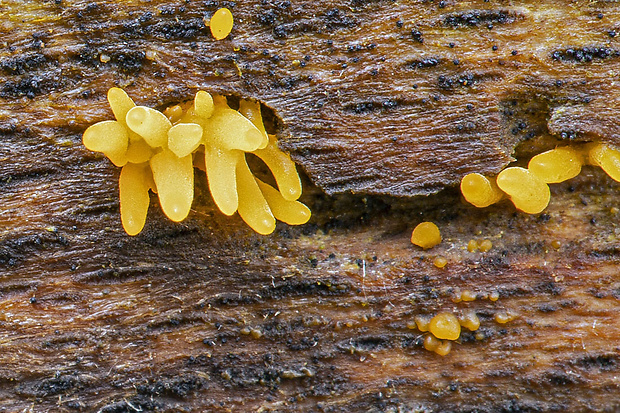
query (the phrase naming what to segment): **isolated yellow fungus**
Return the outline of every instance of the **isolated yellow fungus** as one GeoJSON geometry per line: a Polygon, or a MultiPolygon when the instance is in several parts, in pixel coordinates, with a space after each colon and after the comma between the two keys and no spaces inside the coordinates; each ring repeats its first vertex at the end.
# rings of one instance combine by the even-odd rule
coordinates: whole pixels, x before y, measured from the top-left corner
{"type": "Polygon", "coordinates": [[[480,326],[480,322],[479,318],[473,310],[465,310],[458,320],[461,326],[466,328],[471,331],[477,330],[480,326]]]}
{"type": "Polygon", "coordinates": [[[499,201],[504,197],[504,193],[500,190],[495,182],[495,179],[490,179],[479,173],[470,173],[462,178],[460,186],[462,194],[467,201],[477,207],[482,208],[493,204],[499,201]]]}
{"type": "Polygon", "coordinates": [[[620,151],[603,144],[596,144],[591,147],[589,154],[590,162],[601,167],[610,177],[616,181],[620,182],[620,151]]]}
{"type": "Polygon", "coordinates": [[[433,335],[439,339],[452,340],[456,340],[460,335],[461,327],[457,318],[452,313],[446,312],[442,312],[432,318],[429,325],[429,330],[433,335]]]}
{"type": "Polygon", "coordinates": [[[434,266],[438,268],[444,268],[447,264],[448,262],[446,258],[442,256],[437,256],[439,257],[435,257],[435,258],[433,261],[434,266]]]}
{"type": "Polygon", "coordinates": [[[212,34],[215,39],[221,40],[227,37],[230,33],[233,27],[234,19],[233,21],[233,16],[230,10],[226,8],[219,8],[213,15],[210,20],[209,25],[212,34]]]}
{"type": "Polygon", "coordinates": [[[475,301],[477,296],[476,293],[475,293],[470,290],[463,290],[460,296],[461,300],[466,302],[475,301]]]}
{"type": "Polygon", "coordinates": [[[198,90],[194,100],[171,106],[162,112],[143,106],[137,106],[122,89],[113,88],[108,91],[108,99],[116,120],[99,122],[84,131],[83,142],[88,149],[104,153],[116,166],[124,166],[119,183],[121,204],[121,218],[125,231],[132,236],[138,234],[145,224],[150,190],[157,194],[163,211],[172,220],[177,222],[187,218],[194,196],[194,165],[205,171],[213,199],[220,210],[229,216],[236,212],[259,234],[269,234],[274,230],[276,218],[293,226],[303,224],[310,218],[310,210],[297,200],[301,194],[301,183],[295,166],[290,157],[279,150],[275,137],[267,134],[262,120],[260,103],[250,100],[240,100],[240,108],[244,113],[229,108],[226,97],[198,90]],[[277,189],[255,178],[246,161],[246,153],[252,153],[264,161],[271,171],[278,185],[277,189]]]}
{"type": "Polygon", "coordinates": [[[434,223],[430,222],[423,222],[416,226],[412,233],[411,240],[412,243],[425,249],[431,248],[439,244],[442,240],[440,232],[438,227],[434,223]]]}
{"type": "Polygon", "coordinates": [[[542,212],[548,205],[550,198],[550,191],[548,186],[544,181],[528,170],[520,167],[511,167],[501,171],[497,178],[497,184],[500,189],[509,195],[515,207],[526,213],[533,214],[542,212]]]}
{"type": "Polygon", "coordinates": [[[561,147],[544,152],[533,157],[528,164],[528,170],[547,183],[557,183],[562,182],[577,176],[580,172],[583,164],[583,158],[578,151],[570,147],[561,147]]]}
{"type": "Polygon", "coordinates": [[[476,240],[472,239],[468,242],[467,246],[467,250],[470,252],[475,252],[479,247],[478,243],[476,240]]]}
{"type": "Polygon", "coordinates": [[[478,246],[479,251],[483,253],[491,250],[493,245],[491,240],[485,239],[479,243],[479,248],[478,246]]]}

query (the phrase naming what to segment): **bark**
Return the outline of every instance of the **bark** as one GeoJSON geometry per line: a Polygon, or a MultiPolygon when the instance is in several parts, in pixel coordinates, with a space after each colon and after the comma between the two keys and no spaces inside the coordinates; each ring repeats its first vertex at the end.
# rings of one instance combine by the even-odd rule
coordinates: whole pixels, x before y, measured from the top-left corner
{"type": "Polygon", "coordinates": [[[223,5],[209,2],[8,2],[0,4],[0,229],[0,411],[456,411],[460,412],[613,411],[620,409],[620,287],[617,219],[620,185],[592,166],[571,181],[552,186],[552,201],[545,213],[532,216],[516,212],[507,201],[481,211],[461,202],[454,185],[466,171],[496,172],[509,162],[518,142],[523,154],[562,139],[619,141],[615,117],[618,53],[615,35],[620,7],[608,2],[382,2],[229,2],[236,20],[232,38],[214,42],[202,20],[223,5]],[[197,89],[260,99],[270,110],[283,148],[289,150],[307,173],[303,201],[313,210],[312,222],[299,228],[279,224],[273,236],[257,236],[237,217],[224,217],[211,202],[203,173],[196,173],[197,196],[190,217],[179,225],[166,220],[153,197],[145,230],[137,237],[126,236],[119,221],[117,168],[81,146],[81,133],[89,124],[112,117],[104,95],[112,85],[122,86],[140,103],[160,107],[192,97],[197,89]],[[439,356],[422,348],[424,333],[412,327],[413,316],[474,310],[482,322],[477,333],[464,331],[448,356],[439,356]],[[413,227],[421,221],[436,221],[445,240],[438,246],[424,252],[408,242],[413,227]],[[467,252],[469,239],[490,239],[494,246],[489,252],[467,252]],[[473,302],[454,302],[465,289],[477,294],[473,302]],[[432,264],[435,257],[445,256],[449,264],[441,270],[432,264]],[[442,191],[429,197],[405,198],[399,196],[442,191]],[[503,325],[494,320],[504,313],[514,318],[503,325]]]}

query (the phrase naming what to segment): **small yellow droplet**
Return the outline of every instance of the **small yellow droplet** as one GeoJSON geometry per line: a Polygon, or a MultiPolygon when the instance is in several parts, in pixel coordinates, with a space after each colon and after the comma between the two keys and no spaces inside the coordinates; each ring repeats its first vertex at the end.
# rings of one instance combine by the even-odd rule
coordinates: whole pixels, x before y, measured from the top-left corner
{"type": "Polygon", "coordinates": [[[497,186],[494,179],[492,180],[478,173],[470,173],[462,178],[460,187],[465,200],[479,208],[486,207],[499,201],[503,198],[503,193],[497,186]]]}
{"type": "Polygon", "coordinates": [[[467,249],[469,252],[473,252],[477,250],[479,246],[478,247],[478,242],[475,240],[473,239],[469,241],[467,245],[467,249]]]}
{"type": "Polygon", "coordinates": [[[233,27],[234,19],[233,21],[233,16],[230,10],[226,8],[221,8],[214,13],[210,20],[209,25],[212,34],[215,39],[221,40],[227,37],[230,33],[233,27]]]}
{"type": "Polygon", "coordinates": [[[491,249],[493,245],[491,241],[487,239],[486,239],[482,241],[479,246],[479,251],[485,253],[483,252],[487,252],[491,249]]]}
{"type": "Polygon", "coordinates": [[[442,240],[440,232],[438,227],[434,223],[430,222],[422,222],[414,229],[411,238],[411,242],[415,245],[419,246],[425,249],[431,248],[439,244],[442,240]]]}
{"type": "Polygon", "coordinates": [[[555,249],[557,250],[558,249],[561,247],[561,242],[557,240],[553,240],[551,243],[551,246],[555,249]]]}
{"type": "Polygon", "coordinates": [[[446,258],[442,256],[439,256],[435,258],[433,262],[434,266],[438,268],[443,268],[447,265],[447,261],[448,262],[446,258]]]}
{"type": "Polygon", "coordinates": [[[461,294],[461,300],[466,302],[470,302],[475,300],[476,298],[476,293],[473,292],[469,290],[464,290],[461,294]]]}
{"type": "Polygon", "coordinates": [[[430,320],[429,331],[436,337],[440,339],[455,340],[460,336],[461,328],[457,318],[452,313],[444,312],[438,314],[430,320]]]}

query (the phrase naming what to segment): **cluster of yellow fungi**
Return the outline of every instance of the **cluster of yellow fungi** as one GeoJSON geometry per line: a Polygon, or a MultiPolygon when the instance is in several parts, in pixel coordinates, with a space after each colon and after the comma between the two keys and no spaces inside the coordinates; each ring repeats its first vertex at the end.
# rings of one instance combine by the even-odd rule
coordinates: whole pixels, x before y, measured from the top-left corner
{"type": "Polygon", "coordinates": [[[407,326],[412,329],[416,327],[419,331],[431,333],[424,336],[423,346],[426,350],[431,351],[443,356],[447,355],[451,350],[453,341],[459,339],[461,332],[461,328],[463,327],[471,331],[476,331],[480,326],[480,321],[474,310],[465,310],[458,319],[452,312],[441,312],[433,317],[422,315],[414,316],[414,323],[411,323],[407,326]]]}
{"type": "Polygon", "coordinates": [[[508,196],[518,210],[531,214],[541,213],[547,206],[550,200],[549,184],[562,182],[575,177],[579,174],[583,165],[594,165],[599,166],[613,179],[620,182],[620,151],[600,143],[591,143],[578,147],[559,147],[534,156],[530,161],[527,168],[517,167],[509,167],[500,172],[496,178],[488,177],[478,173],[471,173],[463,177],[460,185],[463,196],[469,203],[481,208],[486,207],[499,201],[508,196]]]}
{"type": "Polygon", "coordinates": [[[117,166],[122,167],[119,183],[121,220],[125,230],[130,236],[140,233],[145,224],[149,202],[149,190],[157,193],[163,211],[172,221],[179,222],[188,217],[194,196],[194,166],[205,170],[211,194],[215,203],[224,214],[231,215],[237,212],[250,227],[260,234],[268,234],[274,231],[277,219],[294,226],[308,222],[311,213],[305,205],[297,201],[302,191],[301,182],[295,166],[290,157],[278,149],[276,138],[266,132],[261,115],[260,103],[252,100],[240,100],[239,110],[230,109],[226,97],[198,91],[193,101],[167,108],[164,113],[146,106],[136,106],[133,100],[120,88],[110,88],[107,97],[116,120],[102,121],[91,126],[83,133],[83,143],[90,150],[103,153],[117,166]],[[255,178],[246,161],[246,153],[253,153],[268,166],[274,176],[278,189],[255,178]]]}

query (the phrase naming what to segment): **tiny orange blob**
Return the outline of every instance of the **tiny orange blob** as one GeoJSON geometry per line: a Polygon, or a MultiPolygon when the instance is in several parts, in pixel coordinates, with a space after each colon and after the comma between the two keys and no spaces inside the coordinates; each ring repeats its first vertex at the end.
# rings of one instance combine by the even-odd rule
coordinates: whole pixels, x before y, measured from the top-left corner
{"type": "Polygon", "coordinates": [[[438,227],[434,223],[430,222],[422,222],[414,229],[411,238],[411,242],[415,245],[422,247],[424,249],[428,249],[433,247],[441,243],[442,238],[438,227]]]}

